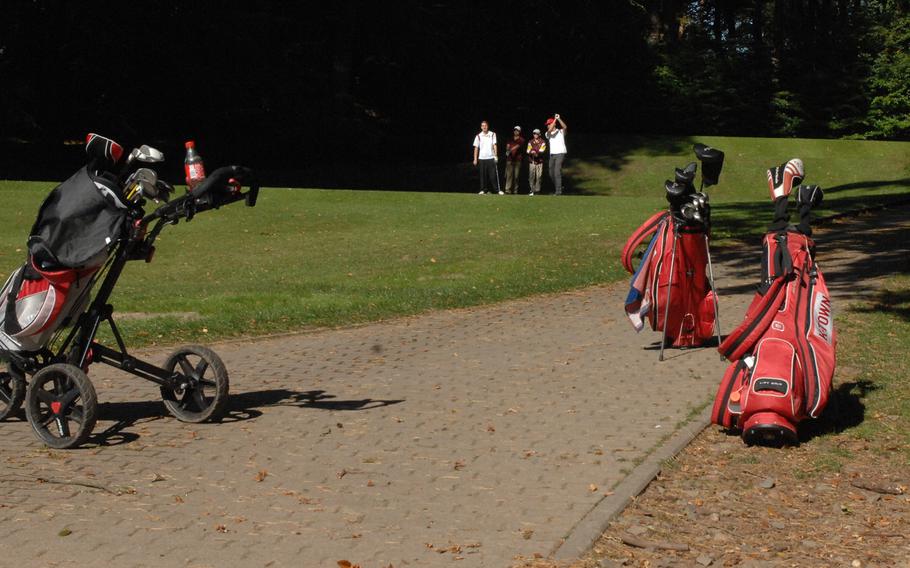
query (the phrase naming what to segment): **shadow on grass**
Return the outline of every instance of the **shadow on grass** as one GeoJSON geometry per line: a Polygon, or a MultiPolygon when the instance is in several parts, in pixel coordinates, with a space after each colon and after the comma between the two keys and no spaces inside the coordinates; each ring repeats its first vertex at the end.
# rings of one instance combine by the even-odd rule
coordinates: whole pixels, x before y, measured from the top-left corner
{"type": "MultiPolygon", "coordinates": [[[[246,421],[260,417],[263,413],[258,408],[288,406],[336,411],[351,411],[368,410],[404,402],[404,399],[394,400],[368,399],[339,400],[335,396],[320,390],[297,392],[284,389],[274,389],[230,395],[228,410],[219,422],[223,424],[246,421]]],[[[104,430],[96,433],[92,436],[92,441],[100,446],[115,446],[129,443],[138,439],[140,435],[128,430],[140,422],[154,421],[171,416],[161,401],[144,401],[142,402],[123,402],[103,403],[99,405],[99,420],[115,422],[104,430]]]]}
{"type": "MultiPolygon", "coordinates": [[[[773,208],[770,202],[762,200],[750,202],[738,202],[717,204],[712,207],[712,218],[714,230],[722,236],[729,235],[739,238],[754,236],[756,244],[773,219],[773,208]]],[[[902,205],[910,202],[910,190],[900,192],[826,199],[821,206],[827,211],[832,211],[832,214],[814,218],[813,227],[828,226],[846,215],[855,215],[857,211],[872,210],[883,207],[902,205]]],[[[798,222],[798,216],[794,211],[791,215],[791,222],[798,222]]]]}
{"type": "Polygon", "coordinates": [[[863,380],[859,381],[843,383],[830,392],[828,404],[821,416],[816,420],[806,420],[798,426],[800,443],[807,442],[813,438],[843,431],[857,426],[863,422],[865,415],[865,407],[861,400],[869,393],[880,388],[870,381],[863,380]]]}
{"type": "MultiPolygon", "coordinates": [[[[833,217],[819,219],[815,224],[824,226],[825,230],[815,234],[818,262],[824,271],[829,288],[835,293],[841,292],[858,299],[871,291],[857,285],[857,280],[910,273],[910,229],[906,226],[905,215],[887,215],[871,214],[854,220],[841,227],[833,217]]],[[[728,294],[752,290],[759,279],[760,259],[760,237],[770,219],[770,206],[765,203],[744,203],[722,206],[717,209],[737,208],[737,217],[724,217],[717,223],[733,235],[754,235],[754,248],[720,249],[718,256],[735,270],[755,274],[755,282],[747,285],[724,288],[721,281],[721,292],[728,294]]],[[[835,201],[834,206],[841,211],[866,207],[874,203],[893,206],[901,205],[904,210],[910,197],[910,191],[906,193],[847,198],[835,201]]]]}
{"type": "Polygon", "coordinates": [[[910,290],[893,291],[891,290],[879,291],[866,305],[851,308],[851,311],[859,313],[886,313],[900,318],[906,321],[910,322],[910,290]]]}
{"type": "Polygon", "coordinates": [[[858,189],[869,189],[889,186],[906,187],[910,187],[910,178],[901,178],[903,179],[889,180],[863,181],[823,188],[824,192],[828,194],[844,191],[858,189]]]}
{"type": "MultiPolygon", "coordinates": [[[[621,170],[631,162],[632,156],[640,155],[653,157],[660,156],[679,156],[678,162],[675,166],[681,167],[696,159],[692,151],[692,147],[696,140],[691,138],[683,137],[629,136],[613,136],[573,135],[567,160],[568,170],[562,174],[566,193],[578,195],[609,195],[609,191],[590,191],[581,187],[589,178],[581,173],[591,166],[617,172],[621,170]]],[[[669,169],[663,175],[668,179],[672,179],[673,170],[669,169]]]]}

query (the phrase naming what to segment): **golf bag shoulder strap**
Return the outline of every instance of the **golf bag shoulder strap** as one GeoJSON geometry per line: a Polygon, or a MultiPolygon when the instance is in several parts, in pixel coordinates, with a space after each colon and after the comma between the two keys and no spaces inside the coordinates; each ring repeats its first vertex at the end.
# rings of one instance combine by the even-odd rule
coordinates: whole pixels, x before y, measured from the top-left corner
{"type": "Polygon", "coordinates": [[[770,325],[785,298],[786,290],[785,278],[781,276],[772,280],[764,291],[760,288],[753,298],[742,323],[727,336],[718,348],[719,353],[731,361],[735,361],[748,354],[770,325]]]}
{"type": "Polygon", "coordinates": [[[661,211],[653,215],[631,234],[623,249],[621,257],[623,266],[630,274],[634,274],[635,271],[632,264],[632,257],[637,247],[650,237],[669,216],[668,211],[661,211]]]}

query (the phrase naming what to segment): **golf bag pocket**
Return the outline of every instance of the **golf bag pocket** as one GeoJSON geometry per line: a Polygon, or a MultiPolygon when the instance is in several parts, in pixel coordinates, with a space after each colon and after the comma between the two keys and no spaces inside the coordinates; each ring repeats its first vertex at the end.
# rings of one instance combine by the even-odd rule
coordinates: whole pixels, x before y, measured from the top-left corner
{"type": "Polygon", "coordinates": [[[89,296],[88,290],[98,266],[81,270],[69,269],[54,271],[40,271],[29,261],[10,276],[0,293],[0,312],[3,346],[7,349],[26,352],[38,351],[45,347],[58,329],[70,323],[71,316],[84,308],[89,296]]]}
{"type": "Polygon", "coordinates": [[[755,364],[748,388],[744,389],[742,401],[742,414],[739,421],[744,441],[748,443],[768,443],[781,444],[787,442],[794,442],[797,438],[797,424],[804,418],[802,411],[804,406],[802,370],[796,349],[792,343],[782,338],[769,337],[761,340],[758,345],[755,364]]]}
{"type": "Polygon", "coordinates": [[[715,294],[711,290],[702,300],[698,311],[699,317],[697,318],[699,327],[696,333],[698,336],[707,338],[713,335],[715,328],[715,323],[717,315],[715,308],[715,294]]]}
{"type": "Polygon", "coordinates": [[[742,412],[741,404],[744,387],[748,386],[754,360],[751,356],[731,364],[727,369],[719,387],[716,395],[712,412],[712,422],[728,429],[736,428],[738,424],[738,419],[742,412]]]}

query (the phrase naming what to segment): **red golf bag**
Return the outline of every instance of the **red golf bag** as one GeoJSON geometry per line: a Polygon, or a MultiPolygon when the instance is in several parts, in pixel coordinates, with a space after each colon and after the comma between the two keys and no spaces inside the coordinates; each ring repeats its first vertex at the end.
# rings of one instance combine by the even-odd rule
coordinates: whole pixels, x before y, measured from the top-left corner
{"type": "Polygon", "coordinates": [[[643,328],[645,317],[649,322],[652,330],[665,332],[667,340],[675,347],[693,347],[701,345],[714,334],[716,315],[714,294],[706,270],[708,263],[708,243],[706,226],[700,223],[686,223],[667,212],[661,212],[653,216],[630,236],[622,252],[622,264],[633,276],[630,292],[626,301],[626,312],[637,332],[643,328]],[[633,256],[637,248],[652,234],[651,240],[636,271],[632,269],[633,256]]]}
{"type": "Polygon", "coordinates": [[[720,345],[719,352],[733,362],[728,368],[717,390],[711,421],[728,429],[740,429],[745,442],[778,445],[797,442],[797,424],[808,418],[817,418],[827,404],[836,363],[836,337],[829,293],[823,275],[814,260],[814,245],[808,225],[808,209],[821,201],[821,190],[814,186],[803,186],[798,191],[803,222],[799,226],[787,225],[785,215],[787,196],[779,197],[776,202],[778,213],[776,224],[763,238],[762,281],[742,323],[720,345]]]}

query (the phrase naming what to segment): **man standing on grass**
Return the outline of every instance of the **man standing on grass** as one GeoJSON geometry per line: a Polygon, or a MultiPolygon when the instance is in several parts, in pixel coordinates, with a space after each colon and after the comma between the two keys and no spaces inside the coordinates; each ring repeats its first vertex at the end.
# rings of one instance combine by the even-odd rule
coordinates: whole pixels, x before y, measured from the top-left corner
{"type": "Polygon", "coordinates": [[[496,134],[489,130],[489,123],[485,119],[481,124],[481,131],[475,137],[473,144],[473,165],[479,166],[480,188],[479,194],[496,191],[502,196],[504,192],[499,189],[498,176],[496,165],[498,158],[498,148],[496,134]]]}
{"type": "Polygon", "coordinates": [[[526,141],[521,135],[521,127],[516,125],[513,129],[513,138],[507,142],[506,149],[506,193],[513,194],[517,193],[519,182],[521,167],[524,155],[522,151],[526,141]]]}
{"type": "Polygon", "coordinates": [[[567,126],[558,113],[546,121],[547,130],[546,137],[549,142],[550,151],[549,164],[549,175],[554,185],[555,195],[561,195],[563,190],[562,181],[562,167],[565,156],[567,152],[565,140],[565,136],[567,132],[567,126]],[[557,121],[562,128],[556,127],[557,121]]]}
{"type": "Polygon", "coordinates": [[[535,128],[532,133],[532,138],[528,143],[526,152],[529,156],[530,160],[529,167],[529,174],[530,196],[540,192],[543,169],[544,154],[547,149],[547,143],[541,136],[541,131],[535,128]]]}

